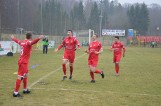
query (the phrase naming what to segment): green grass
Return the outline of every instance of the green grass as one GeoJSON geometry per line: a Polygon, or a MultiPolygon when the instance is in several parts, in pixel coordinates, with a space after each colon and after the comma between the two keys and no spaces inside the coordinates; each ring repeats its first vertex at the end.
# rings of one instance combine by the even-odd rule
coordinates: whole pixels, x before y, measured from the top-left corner
{"type": "MultiPolygon", "coordinates": [[[[62,50],[55,54],[51,49],[47,55],[42,54],[42,51],[33,51],[30,61],[29,67],[35,64],[39,64],[39,66],[34,69],[30,69],[29,84],[27,85],[31,87],[32,94],[27,95],[23,95],[22,92],[22,86],[20,89],[20,93],[24,96],[23,98],[13,98],[12,95],[15,82],[17,75],[12,74],[17,71],[18,66],[17,65],[18,54],[16,54],[12,57],[1,56],[0,59],[0,106],[63,106],[160,106],[161,104],[161,48],[127,48],[126,57],[121,59],[120,68],[120,76],[118,77],[115,76],[114,65],[112,62],[113,55],[107,48],[109,47],[104,47],[104,52],[100,55],[100,59],[98,69],[104,70],[105,74],[105,78],[103,80],[100,75],[95,75],[96,83],[90,83],[90,79],[89,70],[87,65],[87,61],[88,55],[83,56],[85,47],[75,53],[77,58],[75,61],[73,80],[71,81],[68,79],[64,81],[61,81],[62,77],[61,63],[63,54],[62,50]],[[39,79],[44,77],[42,80],[39,79]],[[44,76],[48,74],[45,78],[44,76]]],[[[67,70],[69,76],[69,67],[67,70]]]]}

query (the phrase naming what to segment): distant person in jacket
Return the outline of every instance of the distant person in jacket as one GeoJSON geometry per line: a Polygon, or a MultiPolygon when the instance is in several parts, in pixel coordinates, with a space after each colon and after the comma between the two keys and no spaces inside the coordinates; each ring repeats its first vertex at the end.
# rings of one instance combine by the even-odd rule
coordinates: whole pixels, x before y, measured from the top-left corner
{"type": "Polygon", "coordinates": [[[48,38],[46,37],[42,40],[43,42],[43,54],[47,54],[48,50],[48,44],[49,46],[48,38]]]}

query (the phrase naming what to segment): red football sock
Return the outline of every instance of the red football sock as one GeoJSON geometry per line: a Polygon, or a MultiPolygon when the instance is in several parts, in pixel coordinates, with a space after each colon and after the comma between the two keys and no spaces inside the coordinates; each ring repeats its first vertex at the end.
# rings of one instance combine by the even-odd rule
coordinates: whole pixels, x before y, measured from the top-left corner
{"type": "Polygon", "coordinates": [[[18,92],[20,87],[21,80],[19,79],[17,79],[16,82],[15,92],[18,92]]]}
{"type": "Polygon", "coordinates": [[[23,81],[23,88],[26,89],[27,89],[27,86],[28,78],[24,78],[23,81]]]}
{"type": "Polygon", "coordinates": [[[101,71],[97,69],[97,71],[96,69],[94,73],[101,74],[101,71]]]}
{"type": "Polygon", "coordinates": [[[66,64],[62,64],[64,76],[66,76],[66,64]]]}
{"type": "Polygon", "coordinates": [[[115,68],[117,75],[119,72],[119,64],[115,64],[115,68]]]}
{"type": "Polygon", "coordinates": [[[70,76],[72,76],[73,70],[73,66],[70,66],[70,76]]]}
{"type": "Polygon", "coordinates": [[[92,79],[93,81],[94,79],[94,74],[91,70],[90,73],[90,75],[92,79]]]}

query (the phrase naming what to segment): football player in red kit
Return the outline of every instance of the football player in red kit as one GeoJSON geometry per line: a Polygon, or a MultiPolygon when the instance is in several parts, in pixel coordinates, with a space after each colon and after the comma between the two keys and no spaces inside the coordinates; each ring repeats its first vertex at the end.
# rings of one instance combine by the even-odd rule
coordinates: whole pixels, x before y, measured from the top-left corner
{"type": "Polygon", "coordinates": [[[125,55],[125,51],[126,49],[123,44],[123,43],[119,41],[119,37],[117,35],[115,38],[115,42],[113,43],[111,48],[109,49],[114,52],[113,63],[115,63],[115,66],[116,76],[119,76],[119,67],[120,69],[119,64],[122,56],[122,54],[124,58],[125,55]],[[122,52],[123,50],[123,53],[122,52]]]}
{"type": "Polygon", "coordinates": [[[43,38],[43,35],[42,35],[37,38],[33,40],[30,39],[32,39],[32,35],[31,33],[27,33],[26,35],[26,39],[24,40],[20,40],[16,39],[13,35],[11,35],[11,39],[15,42],[20,45],[21,50],[20,52],[20,56],[18,62],[18,67],[19,65],[18,72],[18,77],[16,81],[15,89],[14,90],[13,97],[19,97],[21,96],[18,91],[19,91],[20,85],[22,80],[23,82],[23,93],[26,94],[30,93],[30,92],[27,88],[27,84],[28,80],[27,75],[28,77],[28,65],[31,52],[32,48],[32,45],[36,43],[42,38],[43,38]]]}
{"type": "Polygon", "coordinates": [[[79,42],[76,37],[73,36],[73,34],[72,30],[68,30],[67,33],[67,35],[63,40],[61,44],[58,48],[55,49],[55,53],[56,52],[62,48],[62,47],[66,48],[64,50],[64,54],[63,58],[62,67],[64,75],[62,80],[65,80],[67,77],[66,70],[66,66],[67,62],[69,62],[70,68],[70,74],[69,79],[72,79],[73,69],[73,65],[75,57],[75,52],[78,45],[78,49],[80,49],[80,45],[79,42]]]}
{"type": "Polygon", "coordinates": [[[92,42],[90,42],[88,49],[89,50],[84,51],[89,54],[88,61],[88,65],[90,70],[90,74],[92,81],[91,79],[91,83],[95,83],[94,73],[99,74],[103,77],[101,78],[104,78],[104,74],[103,71],[96,69],[97,65],[98,65],[99,55],[100,54],[103,52],[102,44],[97,40],[97,35],[93,35],[92,38],[92,42]]]}

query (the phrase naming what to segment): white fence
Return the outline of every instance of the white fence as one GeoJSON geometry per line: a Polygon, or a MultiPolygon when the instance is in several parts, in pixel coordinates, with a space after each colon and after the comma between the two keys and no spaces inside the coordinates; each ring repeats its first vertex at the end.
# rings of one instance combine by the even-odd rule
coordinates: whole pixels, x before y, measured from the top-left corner
{"type": "MultiPolygon", "coordinates": [[[[0,41],[0,55],[5,55],[9,52],[15,53],[19,53],[20,49],[20,46],[16,43],[13,41],[0,41]]],[[[34,45],[33,49],[43,50],[42,49],[42,42],[41,41],[39,42],[38,43],[34,45]]],[[[49,50],[50,48],[54,48],[55,44],[55,41],[49,41],[49,47],[48,45],[49,50]]]]}

